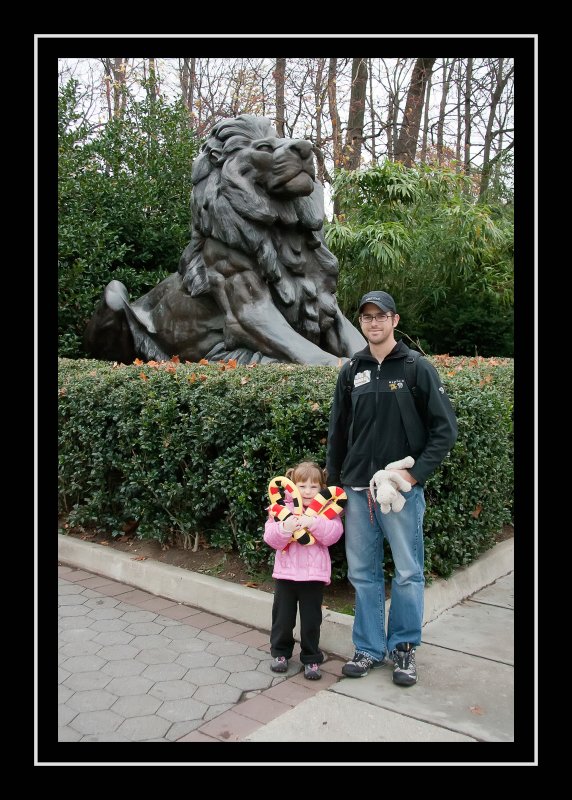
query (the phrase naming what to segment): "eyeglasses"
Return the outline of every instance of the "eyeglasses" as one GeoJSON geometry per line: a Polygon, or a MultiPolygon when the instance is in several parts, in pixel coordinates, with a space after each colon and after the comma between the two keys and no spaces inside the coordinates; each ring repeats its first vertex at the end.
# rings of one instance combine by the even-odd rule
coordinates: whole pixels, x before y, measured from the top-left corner
{"type": "Polygon", "coordinates": [[[368,314],[364,314],[360,316],[360,320],[364,323],[369,324],[375,320],[377,322],[385,322],[392,315],[384,314],[378,314],[374,315],[368,314]]]}

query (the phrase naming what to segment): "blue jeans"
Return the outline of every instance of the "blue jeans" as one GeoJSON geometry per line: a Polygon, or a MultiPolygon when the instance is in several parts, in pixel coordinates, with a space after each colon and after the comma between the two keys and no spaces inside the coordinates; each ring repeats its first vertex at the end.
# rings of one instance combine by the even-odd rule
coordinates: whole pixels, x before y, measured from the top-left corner
{"type": "Polygon", "coordinates": [[[355,649],[368,654],[377,660],[381,660],[401,642],[408,642],[416,646],[420,645],[424,605],[424,573],[423,519],[425,507],[424,489],[417,483],[404,495],[406,502],[402,511],[383,514],[378,503],[371,501],[372,513],[368,501],[369,490],[355,491],[345,486],[348,497],[346,508],[345,542],[349,579],[356,592],[355,618],[352,637],[355,649]],[[384,537],[389,543],[395,566],[395,575],[392,581],[387,636],[385,626],[384,537]]]}

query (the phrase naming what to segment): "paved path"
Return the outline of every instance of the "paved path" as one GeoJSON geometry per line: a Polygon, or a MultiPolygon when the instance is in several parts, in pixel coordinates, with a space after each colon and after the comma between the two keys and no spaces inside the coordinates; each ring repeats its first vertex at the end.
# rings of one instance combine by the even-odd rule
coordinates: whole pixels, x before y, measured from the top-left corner
{"type": "Polygon", "coordinates": [[[236,741],[339,680],[342,661],[336,658],[324,665],[324,675],[321,681],[306,681],[300,673],[299,644],[285,676],[271,673],[268,632],[262,632],[202,611],[72,567],[59,566],[59,671],[59,741],[236,741]],[[224,726],[211,722],[224,713],[224,726]]]}
{"type": "Polygon", "coordinates": [[[424,626],[423,645],[416,654],[421,677],[418,685],[405,689],[393,686],[390,667],[374,671],[364,678],[351,680],[341,676],[342,658],[331,655],[323,666],[322,681],[305,681],[296,654],[285,677],[270,672],[268,632],[142,590],[71,566],[59,565],[59,741],[101,742],[106,741],[218,742],[239,741],[413,741],[514,742],[512,629],[514,610],[512,573],[454,606],[424,626]]]}

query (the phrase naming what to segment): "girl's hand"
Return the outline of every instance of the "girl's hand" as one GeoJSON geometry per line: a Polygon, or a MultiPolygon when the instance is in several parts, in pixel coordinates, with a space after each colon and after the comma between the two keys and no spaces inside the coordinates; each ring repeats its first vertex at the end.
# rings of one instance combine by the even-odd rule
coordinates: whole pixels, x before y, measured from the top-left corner
{"type": "Polygon", "coordinates": [[[301,527],[299,522],[300,518],[299,516],[292,515],[282,522],[283,529],[288,533],[292,533],[300,527],[301,527]]]}
{"type": "Polygon", "coordinates": [[[300,522],[300,527],[305,528],[310,531],[315,527],[316,521],[316,517],[308,516],[304,514],[298,518],[300,522]]]}

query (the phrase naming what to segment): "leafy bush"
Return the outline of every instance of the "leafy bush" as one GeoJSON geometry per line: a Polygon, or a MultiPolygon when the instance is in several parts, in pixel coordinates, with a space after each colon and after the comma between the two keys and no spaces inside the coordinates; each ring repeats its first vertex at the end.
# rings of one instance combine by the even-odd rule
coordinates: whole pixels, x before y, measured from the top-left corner
{"type": "Polygon", "coordinates": [[[399,329],[429,352],[471,355],[513,355],[513,259],[514,239],[512,206],[477,203],[470,194],[470,179],[449,169],[423,165],[406,168],[401,163],[388,162],[352,172],[342,170],[335,176],[334,189],[343,213],[339,219],[326,226],[326,241],[341,263],[337,294],[340,305],[350,319],[356,324],[359,298],[373,288],[386,290],[394,296],[401,317],[399,329]]]}
{"type": "MultiPolygon", "coordinates": [[[[165,541],[171,537],[202,536],[213,545],[238,552],[251,568],[268,566],[273,552],[261,540],[269,480],[304,458],[324,463],[329,414],[338,369],[326,367],[283,365],[241,367],[170,362],[126,365],[64,359],[59,362],[59,505],[73,524],[90,524],[120,535],[125,524],[138,523],[138,536],[165,541]]],[[[512,361],[442,357],[432,358],[446,385],[460,422],[458,443],[439,471],[426,483],[426,573],[447,576],[458,566],[467,564],[494,543],[494,534],[510,519],[513,493],[512,462],[512,361]]],[[[343,545],[332,548],[334,578],[345,576],[343,545]]]]}
{"type": "Polygon", "coordinates": [[[58,327],[60,356],[76,357],[85,355],[82,344],[84,329],[107,283],[113,279],[123,281],[134,300],[147,292],[168,274],[176,270],[180,256],[190,237],[191,166],[198,149],[198,143],[189,127],[188,113],[181,103],[169,105],[161,99],[138,102],[129,99],[123,115],[94,130],[76,113],[78,84],[71,80],[59,95],[58,140],[58,266],[59,286],[58,327]]]}

